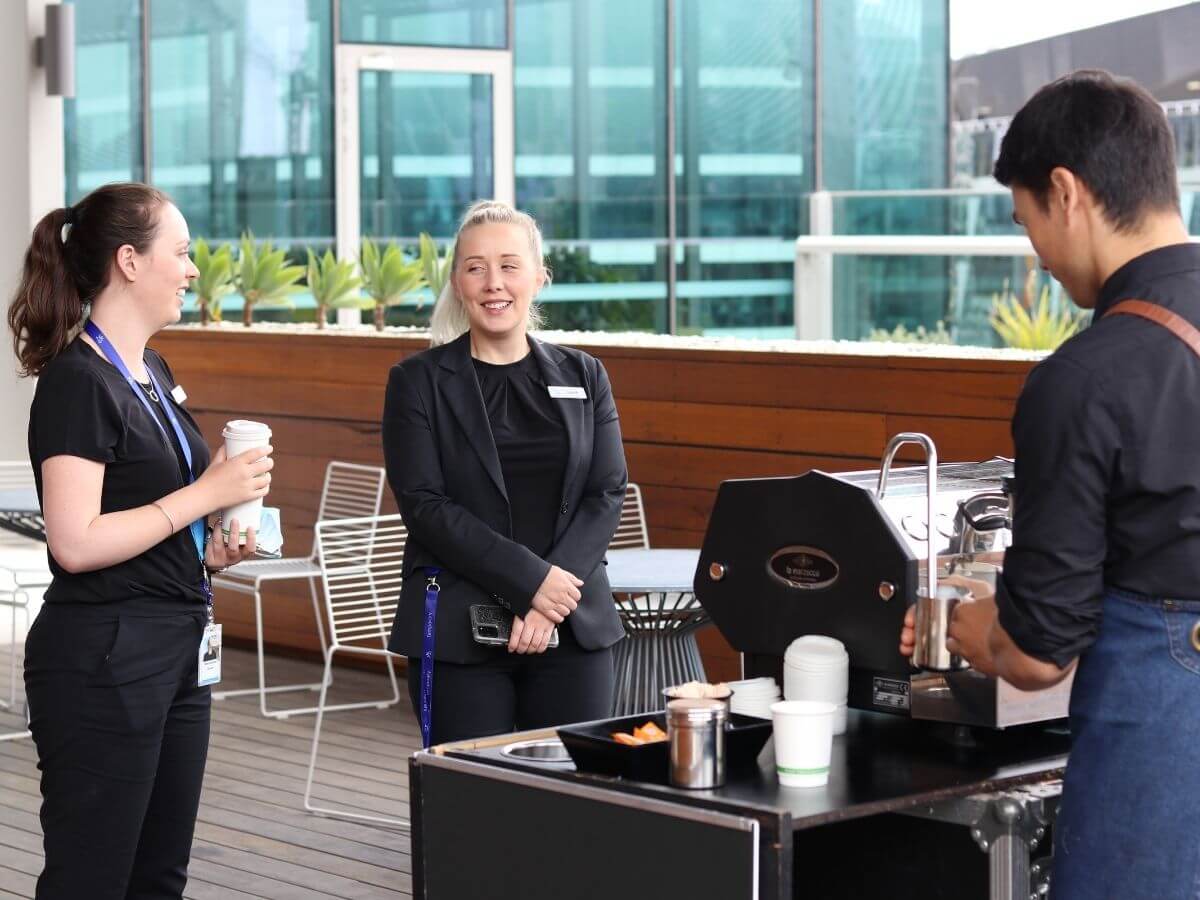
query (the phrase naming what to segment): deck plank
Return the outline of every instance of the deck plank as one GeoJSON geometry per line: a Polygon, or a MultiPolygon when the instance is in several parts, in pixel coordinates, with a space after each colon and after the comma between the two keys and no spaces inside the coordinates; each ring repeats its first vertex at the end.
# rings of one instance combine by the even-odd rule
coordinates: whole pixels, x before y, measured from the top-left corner
{"type": "MultiPolygon", "coordinates": [[[[401,830],[310,815],[302,807],[314,718],[309,714],[278,721],[260,716],[256,696],[214,701],[210,751],[185,897],[191,900],[401,900],[412,896],[409,836],[401,830]]],[[[325,720],[313,796],[324,805],[353,804],[358,810],[403,818],[408,816],[408,758],[420,745],[419,731],[401,681],[401,702],[389,708],[330,713],[325,720]]],[[[36,752],[30,740],[0,742],[0,900],[32,897],[42,858],[36,752]]],[[[385,676],[368,671],[336,668],[331,703],[386,696],[391,688],[385,676]]],[[[226,648],[224,688],[252,686],[257,680],[254,653],[226,648]]],[[[321,667],[299,659],[269,657],[268,679],[292,683],[319,680],[321,667]]],[[[272,705],[315,703],[316,693],[272,695],[272,705]]],[[[0,709],[0,734],[23,726],[20,714],[0,709]]],[[[0,667],[0,696],[7,695],[7,667],[0,667]]]]}

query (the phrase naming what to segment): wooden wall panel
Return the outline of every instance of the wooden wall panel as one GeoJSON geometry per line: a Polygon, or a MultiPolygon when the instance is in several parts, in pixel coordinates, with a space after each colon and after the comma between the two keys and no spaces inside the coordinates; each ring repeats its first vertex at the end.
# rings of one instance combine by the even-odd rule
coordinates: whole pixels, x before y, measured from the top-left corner
{"type": "MultiPolygon", "coordinates": [[[[798,474],[816,467],[830,472],[875,468],[888,436],[904,430],[924,431],[934,438],[943,461],[983,459],[1012,452],[1008,423],[1016,397],[1032,363],[1023,361],[654,348],[625,346],[587,346],[609,371],[620,413],[631,479],[643,486],[652,544],[664,547],[700,546],[718,483],[729,478],[798,474]]],[[[167,330],[154,341],[189,394],[189,406],[213,446],[220,443],[220,430],[226,420],[241,417],[266,420],[273,428],[276,464],[271,502],[283,511],[287,554],[308,553],[325,465],[332,458],[382,466],[379,423],[389,366],[428,346],[419,336],[299,332],[268,328],[225,327],[204,329],[189,327],[167,330]]],[[[264,605],[268,641],[280,649],[312,652],[317,644],[306,585],[269,586],[264,605]]],[[[247,597],[221,592],[217,601],[230,638],[253,638],[253,611],[247,597]]],[[[700,641],[711,676],[736,678],[736,657],[714,629],[705,629],[700,641]]],[[[385,491],[384,512],[397,511],[389,490],[385,491]]]]}

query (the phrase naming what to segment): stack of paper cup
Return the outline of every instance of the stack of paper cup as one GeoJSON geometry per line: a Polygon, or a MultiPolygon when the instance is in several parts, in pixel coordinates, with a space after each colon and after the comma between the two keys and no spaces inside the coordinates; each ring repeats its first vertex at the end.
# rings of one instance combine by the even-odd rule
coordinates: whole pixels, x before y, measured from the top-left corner
{"type": "MultiPolygon", "coordinates": [[[[228,422],[222,432],[225,442],[226,457],[230,459],[249,450],[269,445],[272,432],[269,426],[263,423],[246,420],[233,420],[228,422]]],[[[225,535],[229,535],[231,522],[236,519],[239,525],[240,544],[245,544],[247,537],[247,528],[253,528],[257,531],[260,527],[263,498],[259,497],[222,510],[222,530],[225,535]]]]}
{"type": "Polygon", "coordinates": [[[807,634],[793,641],[784,655],[784,686],[783,693],[785,701],[813,701],[829,703],[835,707],[833,734],[843,734],[846,728],[849,659],[843,643],[831,637],[807,634]]]}
{"type": "Polygon", "coordinates": [[[771,718],[770,705],[780,699],[780,690],[774,678],[762,677],[727,683],[733,692],[729,708],[732,713],[767,719],[771,718]]]}
{"type": "Polygon", "coordinates": [[[832,751],[833,725],[836,708],[834,704],[815,701],[785,701],[775,702],[771,707],[777,776],[781,785],[787,787],[819,787],[828,782],[832,751]]]}

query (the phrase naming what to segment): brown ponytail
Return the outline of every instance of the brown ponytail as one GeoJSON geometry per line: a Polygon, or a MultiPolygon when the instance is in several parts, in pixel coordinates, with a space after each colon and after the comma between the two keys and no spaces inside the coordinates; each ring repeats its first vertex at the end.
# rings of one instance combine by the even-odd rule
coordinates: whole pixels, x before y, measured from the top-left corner
{"type": "Polygon", "coordinates": [[[71,341],[84,320],[85,310],[108,284],[118,248],[129,244],[139,253],[147,253],[157,230],[159,208],[170,199],[161,191],[140,183],[114,183],[95,189],[72,208],[54,209],[38,222],[25,255],[22,278],[7,315],[22,375],[37,376],[71,341]]]}

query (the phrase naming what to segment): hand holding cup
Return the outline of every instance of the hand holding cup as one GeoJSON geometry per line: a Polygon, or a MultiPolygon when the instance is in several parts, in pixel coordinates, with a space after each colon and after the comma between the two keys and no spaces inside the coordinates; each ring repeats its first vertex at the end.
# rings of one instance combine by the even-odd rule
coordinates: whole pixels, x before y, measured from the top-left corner
{"type": "Polygon", "coordinates": [[[211,463],[196,482],[209,489],[212,505],[217,509],[223,509],[258,498],[258,503],[268,492],[271,478],[270,472],[274,464],[270,456],[273,449],[269,444],[248,450],[231,459],[227,457],[225,447],[219,448],[213,456],[211,463]]]}

